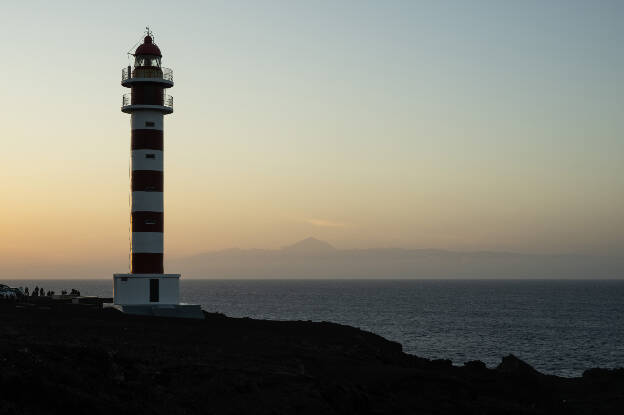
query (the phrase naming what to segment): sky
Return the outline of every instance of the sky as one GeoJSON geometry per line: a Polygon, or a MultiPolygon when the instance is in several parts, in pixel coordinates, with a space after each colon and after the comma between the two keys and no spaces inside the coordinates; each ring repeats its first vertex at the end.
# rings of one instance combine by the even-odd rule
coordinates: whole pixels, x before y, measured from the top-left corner
{"type": "Polygon", "coordinates": [[[110,264],[110,273],[128,270],[130,116],[121,112],[121,71],[129,62],[127,54],[150,26],[163,53],[163,65],[174,70],[174,113],[165,118],[165,256],[173,258],[232,247],[275,249],[312,235],[343,249],[389,247],[583,254],[616,256],[624,253],[624,65],[624,2],[618,1],[273,1],[99,1],[2,1],[0,32],[2,38],[0,152],[0,276],[44,276],[47,264],[80,268],[85,276],[102,276],[90,264],[110,264]]]}

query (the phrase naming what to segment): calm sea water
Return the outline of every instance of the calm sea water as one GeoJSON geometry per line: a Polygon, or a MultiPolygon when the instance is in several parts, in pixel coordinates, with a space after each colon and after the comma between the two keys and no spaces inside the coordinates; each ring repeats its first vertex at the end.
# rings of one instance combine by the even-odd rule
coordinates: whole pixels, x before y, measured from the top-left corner
{"type": "MultiPolygon", "coordinates": [[[[189,303],[200,303],[206,311],[222,312],[229,316],[284,320],[332,321],[365,329],[402,343],[406,352],[429,358],[448,358],[458,365],[470,360],[481,360],[491,367],[499,363],[502,356],[513,353],[543,372],[563,376],[579,376],[586,368],[597,367],[615,368],[624,366],[624,281],[579,281],[535,280],[523,281],[459,280],[221,280],[187,280],[181,283],[181,301],[189,303]]],[[[86,295],[112,296],[112,280],[24,280],[18,281],[0,281],[13,286],[28,286],[32,289],[35,284],[54,290],[76,288],[86,295]]]]}

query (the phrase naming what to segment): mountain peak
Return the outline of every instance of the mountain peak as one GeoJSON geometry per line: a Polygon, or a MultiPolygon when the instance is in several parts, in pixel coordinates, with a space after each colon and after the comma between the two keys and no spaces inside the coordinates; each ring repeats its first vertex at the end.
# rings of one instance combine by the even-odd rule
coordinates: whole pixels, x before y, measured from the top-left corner
{"type": "Polygon", "coordinates": [[[323,241],[317,239],[312,237],[309,237],[305,239],[288,246],[283,247],[282,250],[288,252],[311,253],[317,253],[332,252],[337,249],[327,242],[323,241]]]}

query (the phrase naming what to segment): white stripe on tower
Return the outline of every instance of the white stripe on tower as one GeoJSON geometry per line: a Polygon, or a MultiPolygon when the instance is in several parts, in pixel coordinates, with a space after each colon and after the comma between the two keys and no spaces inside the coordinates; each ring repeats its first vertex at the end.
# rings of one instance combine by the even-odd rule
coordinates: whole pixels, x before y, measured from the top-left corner
{"type": "Polygon", "coordinates": [[[150,110],[140,110],[142,111],[133,112],[131,115],[131,130],[142,129],[153,129],[163,131],[163,120],[164,118],[162,112],[158,111],[150,110]]]}
{"type": "Polygon", "coordinates": [[[131,211],[134,212],[164,212],[163,205],[163,192],[150,192],[136,191],[132,193],[132,204],[131,211]]]}
{"type": "Polygon", "coordinates": [[[163,253],[163,232],[132,232],[132,253],[163,253]]]}
{"type": "Polygon", "coordinates": [[[132,164],[132,170],[140,170],[163,171],[163,153],[161,150],[147,149],[142,149],[140,150],[132,150],[132,164]]]}

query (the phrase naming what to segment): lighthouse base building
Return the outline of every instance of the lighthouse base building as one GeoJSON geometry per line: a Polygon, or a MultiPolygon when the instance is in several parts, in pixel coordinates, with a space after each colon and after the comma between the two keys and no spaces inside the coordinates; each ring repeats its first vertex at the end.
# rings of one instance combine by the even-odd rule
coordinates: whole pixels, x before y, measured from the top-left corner
{"type": "Polygon", "coordinates": [[[121,305],[172,305],[179,304],[179,284],[180,274],[114,274],[114,303],[121,305]]]}
{"type": "Polygon", "coordinates": [[[204,315],[200,305],[179,303],[179,286],[180,274],[129,274],[113,274],[113,302],[112,307],[129,314],[203,319],[204,315]]]}
{"type": "Polygon", "coordinates": [[[113,307],[127,313],[149,315],[196,318],[204,317],[199,305],[179,304],[179,274],[165,274],[163,266],[164,240],[164,200],[163,196],[164,158],[164,116],[173,112],[173,98],[165,93],[167,89],[173,87],[173,74],[171,69],[161,67],[162,54],[148,30],[147,36],[134,52],[134,66],[129,66],[122,71],[121,85],[132,90],[123,96],[121,111],[131,115],[131,166],[130,170],[131,192],[131,222],[130,273],[114,274],[113,283],[113,307]]]}

